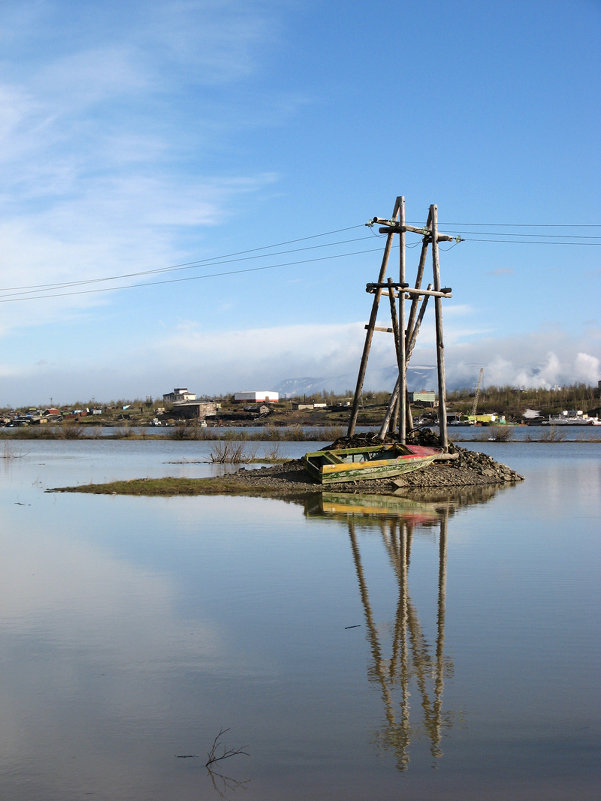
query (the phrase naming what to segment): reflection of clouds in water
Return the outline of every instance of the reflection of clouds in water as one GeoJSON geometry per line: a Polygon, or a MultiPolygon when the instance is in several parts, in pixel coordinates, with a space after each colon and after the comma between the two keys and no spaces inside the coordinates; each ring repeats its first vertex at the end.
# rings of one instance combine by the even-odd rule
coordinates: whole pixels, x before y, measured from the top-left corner
{"type": "Polygon", "coordinates": [[[223,526],[223,510],[227,509],[228,516],[227,521],[228,526],[254,524],[258,522],[262,525],[271,524],[281,527],[298,521],[303,517],[299,513],[297,504],[275,499],[244,496],[202,496],[198,497],[172,499],[165,502],[168,506],[167,513],[170,521],[175,521],[193,530],[198,527],[201,519],[204,528],[208,522],[223,526]]]}
{"type": "Polygon", "coordinates": [[[71,539],[48,539],[36,538],[20,544],[0,568],[0,602],[5,616],[18,620],[20,633],[29,630],[48,643],[63,641],[103,647],[112,659],[123,650],[132,658],[132,649],[135,643],[135,659],[141,662],[155,657],[163,650],[175,647],[197,653],[191,646],[189,638],[191,632],[202,639],[203,649],[209,657],[218,654],[219,638],[206,624],[199,629],[197,622],[191,630],[181,621],[174,625],[171,607],[173,602],[171,589],[165,577],[140,571],[83,542],[79,543],[71,539]],[[144,628],[148,615],[152,615],[154,626],[151,633],[144,628]]]}
{"type": "MultiPolygon", "coordinates": [[[[0,713],[3,723],[0,740],[6,797],[17,797],[25,780],[33,798],[67,798],[99,786],[115,787],[115,797],[149,799],[163,780],[164,764],[153,775],[147,749],[158,749],[167,760],[180,748],[187,747],[191,729],[202,723],[203,713],[216,714],[199,677],[221,676],[227,666],[243,657],[210,622],[188,619],[176,609],[176,594],[169,577],[130,566],[82,540],[29,529],[23,536],[6,537],[0,572],[0,604],[5,628],[2,635],[3,669],[0,679],[0,713]]],[[[196,739],[194,748],[206,745],[196,739]]]]}

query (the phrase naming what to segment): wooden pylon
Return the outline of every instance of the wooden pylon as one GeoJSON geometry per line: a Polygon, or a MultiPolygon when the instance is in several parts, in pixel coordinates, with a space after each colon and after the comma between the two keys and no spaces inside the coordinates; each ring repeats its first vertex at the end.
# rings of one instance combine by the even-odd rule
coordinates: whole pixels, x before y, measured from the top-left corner
{"type": "Polygon", "coordinates": [[[451,288],[441,288],[438,242],[443,241],[454,241],[453,237],[438,232],[437,205],[430,206],[426,224],[423,228],[408,225],[405,220],[405,197],[396,197],[392,219],[375,218],[367,225],[380,224],[379,232],[387,235],[378,281],[366,286],[366,291],[374,295],[370,318],[366,328],[366,335],[349,422],[347,435],[354,436],[373,335],[375,331],[385,331],[393,334],[398,372],[398,376],[379,434],[380,439],[385,439],[396,411],[398,416],[398,428],[396,432],[400,443],[406,443],[407,430],[412,427],[406,382],[407,369],[430,297],[434,298],[435,310],[440,442],[444,450],[448,449],[446,410],[446,388],[442,312],[442,298],[452,298],[451,288]],[[413,289],[406,281],[405,235],[408,231],[422,235],[422,245],[413,289]],[[387,267],[395,233],[400,237],[399,282],[394,282],[390,277],[385,281],[387,267]],[[389,297],[392,328],[376,326],[380,300],[385,296],[389,297]],[[421,289],[430,244],[432,248],[432,281],[426,290],[421,289]],[[405,315],[405,300],[411,301],[408,319],[405,315]]]}

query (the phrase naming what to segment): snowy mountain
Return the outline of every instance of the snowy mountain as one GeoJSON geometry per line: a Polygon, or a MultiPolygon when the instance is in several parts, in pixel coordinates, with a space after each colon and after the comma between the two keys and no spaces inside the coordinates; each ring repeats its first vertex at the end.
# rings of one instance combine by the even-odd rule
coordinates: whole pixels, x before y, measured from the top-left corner
{"type": "MultiPolygon", "coordinates": [[[[274,388],[283,397],[298,397],[309,396],[323,391],[352,396],[356,385],[357,375],[348,373],[334,376],[289,378],[282,381],[274,388]]],[[[397,375],[397,366],[391,366],[380,370],[369,370],[363,387],[367,391],[392,391],[397,375]]],[[[426,366],[408,369],[407,379],[408,389],[412,391],[418,391],[424,389],[436,389],[437,378],[435,368],[426,366]]]]}

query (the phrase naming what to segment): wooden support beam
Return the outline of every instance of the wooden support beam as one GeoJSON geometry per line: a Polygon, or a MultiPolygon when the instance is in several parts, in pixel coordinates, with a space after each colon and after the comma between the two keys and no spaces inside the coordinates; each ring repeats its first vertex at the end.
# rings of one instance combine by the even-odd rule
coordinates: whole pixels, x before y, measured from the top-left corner
{"type": "Polygon", "coordinates": [[[400,376],[397,376],[396,382],[390,397],[386,412],[384,418],[377,436],[379,440],[384,440],[389,429],[394,412],[397,407],[397,401],[400,383],[400,376]]]}
{"type": "MultiPolygon", "coordinates": [[[[395,334],[395,339],[397,343],[400,381],[399,402],[399,422],[398,431],[401,444],[406,444],[406,372],[405,349],[405,296],[401,292],[398,297],[398,325],[395,334]]],[[[401,286],[405,284],[406,270],[406,234],[405,201],[403,196],[399,212],[400,243],[399,254],[399,282],[401,286]]],[[[390,296],[391,307],[394,307],[394,298],[390,296]]],[[[389,286],[389,293],[393,288],[389,286]]]]}
{"type": "MultiPolygon", "coordinates": [[[[424,238],[422,245],[416,275],[415,286],[416,290],[421,288],[429,244],[428,239],[424,238]]],[[[413,328],[417,312],[417,308],[419,300],[418,296],[413,295],[407,326],[407,339],[409,339],[409,333],[413,328]]],[[[431,216],[429,212],[428,214],[426,226],[428,229],[431,224],[431,216]]]]}
{"type": "MultiPolygon", "coordinates": [[[[397,357],[398,374],[400,381],[398,386],[404,385],[405,363],[405,357],[404,338],[401,334],[397,317],[397,312],[394,297],[389,292],[391,316],[393,328],[396,357],[397,357]]],[[[406,432],[404,430],[406,417],[404,401],[402,397],[402,393],[397,393],[400,400],[399,409],[399,434],[403,443],[405,439],[402,439],[406,432]]]]}
{"type": "MultiPolygon", "coordinates": [[[[393,328],[387,327],[378,326],[374,326],[372,331],[391,333],[393,333],[393,328]]],[[[369,329],[369,324],[365,324],[365,329],[369,329]]]]}
{"type": "Polygon", "coordinates": [[[402,283],[398,282],[374,282],[372,283],[366,283],[366,292],[372,294],[378,289],[382,289],[390,287],[394,289],[400,289],[398,288],[409,289],[409,284],[405,282],[402,283]]]}
{"type": "MultiPolygon", "coordinates": [[[[422,322],[424,317],[430,295],[426,295],[423,299],[418,316],[412,328],[407,330],[407,343],[406,347],[407,355],[407,362],[409,361],[413,351],[422,322]]],[[[428,284],[428,289],[432,288],[432,284],[428,284]]]]}
{"type": "MultiPolygon", "coordinates": [[[[376,290],[369,322],[362,356],[360,364],[356,387],[347,432],[348,437],[353,436],[355,430],[360,400],[367,366],[367,362],[377,318],[381,290],[376,290]]],[[[386,272],[387,266],[393,240],[393,234],[390,234],[387,238],[378,278],[378,283],[383,283],[386,272]]],[[[397,197],[395,203],[393,213],[393,219],[398,216],[401,203],[401,198],[397,197]]]]}
{"type": "Polygon", "coordinates": [[[406,222],[395,219],[389,220],[382,218],[374,217],[371,222],[371,225],[376,224],[383,225],[390,229],[393,233],[399,233],[402,231],[406,231],[423,235],[424,236],[430,236],[431,232],[429,228],[421,228],[406,224],[406,222]]]}
{"type": "MultiPolygon", "coordinates": [[[[428,296],[446,298],[452,298],[452,288],[446,287],[438,291],[434,290],[428,290],[408,288],[403,289],[402,293],[410,298],[417,298],[428,295],[428,296]]],[[[372,285],[368,284],[366,291],[371,294],[373,294],[378,291],[375,284],[372,285]],[[368,288],[373,286],[374,289],[368,288]]],[[[387,290],[380,290],[380,297],[387,297],[389,293],[387,290]]],[[[398,293],[394,292],[394,297],[398,297],[398,293]]],[[[388,286],[385,283],[384,286],[388,286]]]]}
{"type": "MultiPolygon", "coordinates": [[[[385,227],[379,228],[379,233],[385,234],[398,233],[403,233],[406,231],[422,234],[424,229],[418,229],[411,226],[405,226],[404,229],[397,227],[385,227]]],[[[457,237],[449,236],[451,235],[437,234],[437,241],[449,241],[447,242],[457,241],[457,237]]],[[[430,239],[430,234],[423,234],[426,240],[430,239]]]]}
{"type": "MultiPolygon", "coordinates": [[[[426,310],[429,298],[427,294],[423,299],[421,307],[415,323],[412,329],[408,329],[406,335],[406,367],[408,366],[426,310]]],[[[385,415],[378,434],[379,440],[384,440],[393,419],[394,410],[397,408],[397,401],[400,390],[400,377],[398,377],[391,394],[385,415]]],[[[432,284],[428,284],[428,290],[432,288],[432,284]]],[[[411,410],[408,402],[407,409],[411,410]]]]}
{"type": "MultiPolygon", "coordinates": [[[[436,296],[435,301],[435,313],[438,381],[439,397],[439,426],[441,445],[444,451],[448,451],[448,441],[446,407],[446,386],[444,352],[441,297],[436,296]]],[[[433,274],[434,290],[440,291],[440,274],[439,255],[437,237],[437,205],[431,205],[432,224],[431,222],[433,246],[432,250],[433,256],[433,274]]]]}

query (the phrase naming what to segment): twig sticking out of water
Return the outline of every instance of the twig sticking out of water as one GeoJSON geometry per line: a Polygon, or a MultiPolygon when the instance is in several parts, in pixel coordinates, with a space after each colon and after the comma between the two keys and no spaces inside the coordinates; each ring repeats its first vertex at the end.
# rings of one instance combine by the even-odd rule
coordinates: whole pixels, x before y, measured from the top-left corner
{"type": "Polygon", "coordinates": [[[222,741],[222,737],[231,729],[227,728],[228,729],[221,729],[214,739],[210,750],[207,755],[208,758],[204,766],[208,768],[216,762],[239,755],[250,755],[244,750],[245,746],[238,748],[227,748],[225,744],[222,741]]]}
{"type": "Polygon", "coordinates": [[[250,454],[245,454],[245,447],[243,443],[237,444],[227,441],[217,441],[213,447],[210,454],[210,461],[213,463],[230,463],[237,464],[245,462],[247,463],[252,461],[254,457],[254,453],[250,454]]]}

